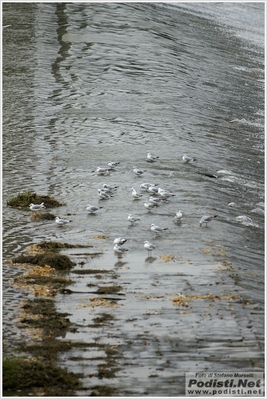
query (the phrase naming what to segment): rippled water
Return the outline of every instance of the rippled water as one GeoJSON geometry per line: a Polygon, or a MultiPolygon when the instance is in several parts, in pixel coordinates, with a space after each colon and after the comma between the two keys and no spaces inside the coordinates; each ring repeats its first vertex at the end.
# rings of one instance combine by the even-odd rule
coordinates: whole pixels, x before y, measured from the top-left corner
{"type": "MultiPolygon", "coordinates": [[[[117,261],[113,253],[113,239],[117,236],[127,236],[129,252],[124,259],[129,270],[116,270],[117,278],[127,280],[144,294],[151,290],[150,281],[156,279],[165,283],[157,292],[165,294],[176,291],[181,284],[174,276],[178,271],[194,284],[195,292],[209,282],[201,279],[207,264],[209,271],[219,260],[208,259],[202,250],[208,246],[224,248],[238,275],[238,284],[232,288],[252,301],[263,303],[264,245],[264,216],[249,212],[264,201],[264,3],[163,4],[115,3],[68,3],[56,4],[5,3],[3,12],[4,24],[12,24],[3,35],[3,254],[9,258],[24,250],[27,245],[45,240],[55,240],[73,243],[91,243],[105,254],[89,266],[113,268],[117,261]],[[7,208],[6,203],[13,195],[29,190],[55,197],[67,205],[59,209],[59,216],[73,218],[73,225],[60,228],[53,222],[32,222],[29,212],[7,208]],[[131,187],[138,189],[143,181],[154,182],[176,194],[169,203],[162,205],[149,214],[143,206],[143,200],[132,201],[131,187]],[[114,197],[107,201],[98,201],[97,190],[104,183],[120,185],[114,197]],[[157,244],[156,257],[148,273],[143,242],[146,238],[157,244]],[[119,161],[120,165],[108,176],[98,176],[93,172],[97,166],[106,166],[108,161],[119,161]],[[163,237],[154,239],[148,227],[152,223],[169,228],[163,237]],[[199,218],[208,213],[219,215],[207,228],[199,228],[199,218]],[[96,216],[87,215],[85,208],[86,203],[99,204],[105,208],[96,216]],[[176,256],[175,265],[164,264],[159,257],[162,253],[176,256]],[[173,216],[181,208],[185,215],[181,226],[173,223],[173,216]],[[129,212],[141,218],[136,226],[130,227],[126,218],[129,212]],[[192,164],[183,164],[180,159],[184,152],[198,159],[192,164]],[[135,177],[131,169],[135,165],[146,170],[143,178],[135,177]],[[146,162],[147,149],[161,158],[152,164],[146,162]],[[235,219],[241,215],[251,217],[251,223],[243,224],[235,219]],[[92,237],[101,234],[107,235],[108,239],[101,242],[92,237]],[[228,207],[229,202],[236,202],[236,207],[228,207]],[[219,178],[210,178],[211,173],[219,178]]],[[[75,309],[76,299],[72,295],[65,305],[75,309]]],[[[211,272],[210,283],[220,277],[211,272]]],[[[136,304],[138,315],[142,314],[142,306],[136,304]]],[[[131,333],[121,326],[123,335],[131,333]]],[[[165,387],[162,392],[174,394],[165,387]]],[[[159,317],[158,323],[166,322],[159,317]]],[[[63,307],[65,302],[59,298],[63,307]]]]}

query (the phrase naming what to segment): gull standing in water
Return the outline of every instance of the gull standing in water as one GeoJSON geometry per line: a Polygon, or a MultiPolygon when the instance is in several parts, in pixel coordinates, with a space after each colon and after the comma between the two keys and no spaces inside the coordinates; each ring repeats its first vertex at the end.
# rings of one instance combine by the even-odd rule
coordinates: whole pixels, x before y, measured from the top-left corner
{"type": "Polygon", "coordinates": [[[145,202],[144,205],[148,211],[152,210],[156,205],[154,203],[150,202],[145,202]]]}
{"type": "Polygon", "coordinates": [[[176,195],[167,190],[159,188],[158,190],[158,194],[166,200],[167,200],[169,197],[174,196],[176,195]]]}
{"type": "Polygon", "coordinates": [[[96,172],[97,175],[108,175],[112,169],[109,168],[97,167],[96,172]]]}
{"type": "Polygon", "coordinates": [[[158,195],[159,193],[159,188],[155,186],[150,186],[147,188],[147,192],[151,194],[158,195]]]}
{"type": "Polygon", "coordinates": [[[135,189],[133,187],[131,188],[132,192],[132,195],[133,199],[142,199],[140,198],[144,195],[143,194],[139,193],[137,193],[135,189]]]}
{"type": "Polygon", "coordinates": [[[149,150],[147,152],[147,161],[150,162],[156,162],[157,160],[158,158],[159,160],[159,156],[155,156],[151,154],[149,150]]]}
{"type": "Polygon", "coordinates": [[[145,171],[146,173],[146,170],[140,169],[139,169],[135,166],[133,166],[133,172],[134,172],[136,176],[142,176],[145,171]]]}
{"type": "Polygon", "coordinates": [[[165,230],[168,230],[168,228],[164,228],[154,225],[156,224],[151,224],[150,227],[151,231],[155,233],[157,235],[155,236],[160,235],[161,232],[165,230]]]}
{"type": "Polygon", "coordinates": [[[112,197],[113,196],[108,195],[107,193],[100,189],[98,189],[98,194],[101,200],[102,199],[106,200],[108,199],[112,197]]]}
{"type": "Polygon", "coordinates": [[[182,156],[182,159],[185,164],[186,163],[192,162],[196,160],[196,159],[189,156],[185,154],[182,156]]]}
{"type": "Polygon", "coordinates": [[[162,201],[161,198],[153,197],[154,196],[149,196],[149,202],[153,204],[155,206],[159,206],[160,202],[162,201]]]}
{"type": "Polygon", "coordinates": [[[71,220],[62,219],[58,217],[56,217],[55,220],[56,223],[60,225],[64,225],[69,223],[73,221],[71,220]]]}
{"type": "Polygon", "coordinates": [[[123,254],[129,250],[126,248],[122,248],[120,245],[116,244],[115,244],[114,248],[114,252],[115,252],[118,258],[122,257],[122,253],[123,254]]]}
{"type": "Polygon", "coordinates": [[[134,225],[138,220],[139,222],[140,218],[135,217],[130,214],[128,216],[128,221],[132,224],[130,225],[134,225]]]}
{"type": "Polygon", "coordinates": [[[148,191],[149,186],[150,187],[154,187],[158,184],[144,183],[142,183],[140,186],[140,188],[146,191],[148,191]]]}
{"type": "Polygon", "coordinates": [[[109,167],[114,170],[116,166],[117,166],[121,163],[119,162],[113,162],[111,160],[108,164],[109,167]]]}
{"type": "Polygon", "coordinates": [[[113,192],[120,186],[112,186],[107,184],[103,184],[103,186],[102,186],[104,191],[107,192],[113,192]]]}
{"type": "Polygon", "coordinates": [[[199,223],[201,228],[202,224],[206,224],[206,228],[207,226],[207,224],[212,220],[218,216],[219,215],[209,216],[211,215],[206,215],[202,217],[199,223]]]}
{"type": "Polygon", "coordinates": [[[183,212],[181,210],[177,212],[174,217],[175,221],[180,222],[183,216],[183,212]]]}
{"type": "Polygon", "coordinates": [[[127,239],[122,237],[119,237],[114,239],[114,244],[122,246],[120,245],[123,245],[127,240],[127,239]]]}
{"type": "Polygon", "coordinates": [[[148,255],[149,257],[152,252],[156,247],[156,245],[152,244],[148,241],[144,241],[144,248],[148,251],[148,255]]]}
{"type": "Polygon", "coordinates": [[[35,211],[37,211],[43,208],[45,208],[44,202],[40,203],[42,204],[35,204],[31,203],[30,206],[30,210],[35,211]]]}
{"type": "Polygon", "coordinates": [[[85,206],[87,207],[86,208],[90,214],[92,214],[99,210],[103,208],[104,207],[101,207],[93,206],[89,204],[85,206]]]}

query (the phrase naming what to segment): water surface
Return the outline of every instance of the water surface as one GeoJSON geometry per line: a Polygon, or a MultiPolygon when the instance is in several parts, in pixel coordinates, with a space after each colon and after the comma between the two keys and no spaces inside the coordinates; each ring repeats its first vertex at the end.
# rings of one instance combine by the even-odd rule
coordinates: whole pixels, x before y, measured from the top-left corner
{"type": "MultiPolygon", "coordinates": [[[[218,371],[235,370],[263,370],[262,346],[263,336],[264,216],[249,211],[263,207],[264,199],[264,3],[180,3],[175,5],[139,3],[83,3],[53,4],[5,3],[3,7],[4,25],[13,24],[3,34],[3,251],[4,258],[11,258],[20,253],[30,244],[48,240],[91,244],[104,255],[91,261],[90,257],[74,251],[67,252],[75,262],[85,262],[84,268],[107,269],[113,272],[101,278],[101,285],[115,283],[122,286],[126,295],[123,306],[110,310],[116,321],[100,330],[88,328],[91,318],[106,310],[78,307],[85,298],[78,295],[56,296],[58,309],[72,313],[71,321],[79,326],[78,333],[68,335],[64,339],[91,341],[97,340],[116,347],[120,354],[119,371],[114,379],[100,382],[120,389],[120,394],[176,396],[184,393],[184,372],[211,369],[218,371]],[[73,218],[73,224],[60,228],[53,222],[32,222],[30,212],[7,208],[6,203],[13,195],[29,190],[55,197],[67,205],[57,210],[59,216],[73,218]],[[257,307],[257,313],[239,303],[221,303],[207,310],[202,302],[195,301],[187,312],[173,305],[172,299],[180,293],[195,294],[239,295],[249,304],[257,307]],[[132,201],[131,186],[138,190],[143,181],[156,183],[174,193],[175,197],[148,213],[143,204],[148,197],[145,193],[140,201],[132,201]],[[118,236],[126,236],[128,252],[120,264],[113,252],[113,239],[118,236]],[[118,190],[109,201],[99,201],[97,191],[104,183],[118,185],[118,190]],[[120,165],[107,176],[97,176],[94,172],[97,166],[107,166],[108,161],[119,161],[120,165]],[[151,222],[169,228],[160,238],[154,238],[149,228],[151,222]],[[203,214],[219,214],[207,229],[198,227],[203,214]],[[143,248],[143,240],[150,240],[157,245],[151,262],[143,248]],[[104,206],[96,216],[88,215],[85,208],[87,203],[104,206]],[[131,227],[126,219],[129,212],[141,218],[136,226],[131,227]],[[155,164],[146,162],[147,149],[161,158],[155,164]],[[134,165],[146,170],[144,177],[138,178],[131,172],[134,165]],[[193,164],[184,164],[180,158],[185,153],[197,158],[193,164]],[[173,217],[180,208],[185,213],[181,224],[174,223],[173,217]],[[242,215],[252,218],[250,223],[237,222],[236,217],[242,215]],[[160,256],[166,254],[174,256],[174,262],[165,263],[160,256]],[[107,235],[105,240],[96,239],[97,235],[107,235]],[[232,268],[228,271],[223,261],[227,261],[232,268]],[[229,202],[235,202],[237,207],[228,207],[229,202]]],[[[94,358],[101,355],[84,352],[85,363],[70,360],[81,353],[62,355],[62,365],[76,372],[94,373],[98,365],[94,358]]],[[[74,291],[84,291],[89,283],[99,285],[99,278],[80,276],[71,272],[70,277],[76,281],[74,291]]],[[[13,317],[4,302],[4,335],[10,337],[8,320],[13,317]]],[[[99,377],[84,379],[85,389],[81,394],[86,396],[99,377]]],[[[16,294],[8,288],[7,278],[9,271],[4,269],[4,299],[16,294]]]]}

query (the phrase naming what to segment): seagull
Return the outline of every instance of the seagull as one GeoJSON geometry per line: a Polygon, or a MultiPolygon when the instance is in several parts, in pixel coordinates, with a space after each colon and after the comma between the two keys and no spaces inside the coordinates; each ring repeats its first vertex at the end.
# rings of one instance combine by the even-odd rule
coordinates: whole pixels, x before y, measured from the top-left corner
{"type": "Polygon", "coordinates": [[[133,172],[137,175],[135,176],[142,176],[143,174],[146,170],[140,169],[138,169],[135,165],[133,168],[133,172]]]}
{"type": "Polygon", "coordinates": [[[153,231],[156,235],[160,235],[161,232],[165,230],[168,230],[168,228],[164,228],[154,225],[156,224],[151,224],[150,227],[151,231],[153,231]]]}
{"type": "Polygon", "coordinates": [[[127,240],[127,239],[122,237],[117,237],[119,238],[115,238],[114,243],[114,244],[122,246],[120,245],[123,245],[127,240]]]}
{"type": "Polygon", "coordinates": [[[185,154],[182,156],[182,159],[185,164],[186,163],[192,162],[196,160],[196,159],[189,156],[185,154]]]}
{"type": "Polygon", "coordinates": [[[140,188],[146,191],[147,191],[149,187],[156,186],[157,184],[146,183],[142,183],[140,186],[140,188]]]}
{"type": "Polygon", "coordinates": [[[200,224],[200,228],[204,222],[204,225],[205,223],[207,228],[207,225],[210,221],[218,216],[219,215],[209,216],[210,215],[206,216],[206,215],[202,217],[199,223],[200,224]]]}
{"type": "Polygon", "coordinates": [[[150,196],[149,197],[149,202],[153,204],[155,205],[153,206],[158,206],[161,201],[161,199],[156,197],[150,196]]]}
{"type": "Polygon", "coordinates": [[[183,216],[183,212],[181,210],[179,211],[175,214],[174,219],[178,222],[179,220],[180,222],[183,216]]]}
{"type": "Polygon", "coordinates": [[[140,193],[137,193],[135,189],[133,188],[131,188],[132,192],[132,195],[133,199],[141,199],[141,197],[144,196],[140,193]]]}
{"type": "Polygon", "coordinates": [[[108,163],[108,166],[112,169],[114,170],[116,166],[117,166],[121,163],[119,162],[112,162],[112,161],[108,163]]]}
{"type": "Polygon", "coordinates": [[[152,210],[152,207],[153,209],[156,205],[151,202],[145,202],[144,205],[148,211],[152,210]]]}
{"type": "Polygon", "coordinates": [[[103,184],[103,187],[104,191],[108,192],[112,192],[116,190],[119,186],[112,186],[107,184],[103,184]]]}
{"type": "Polygon", "coordinates": [[[148,255],[149,257],[152,252],[156,247],[157,246],[148,242],[150,241],[144,241],[144,248],[148,251],[148,255]]]}
{"type": "Polygon", "coordinates": [[[157,195],[159,192],[159,188],[155,186],[150,186],[147,188],[147,192],[148,192],[152,194],[157,195]]]}
{"type": "Polygon", "coordinates": [[[90,204],[86,205],[86,208],[90,214],[92,214],[99,210],[103,208],[104,207],[100,207],[89,205],[90,204]]]}
{"type": "Polygon", "coordinates": [[[108,199],[112,197],[113,196],[108,195],[105,191],[103,191],[100,189],[98,189],[98,194],[101,200],[102,199],[106,200],[108,199]]]}
{"type": "Polygon", "coordinates": [[[138,220],[139,222],[140,218],[134,217],[130,214],[128,216],[128,220],[133,226],[138,220]]]}
{"type": "Polygon", "coordinates": [[[235,207],[238,205],[234,202],[231,202],[227,204],[229,205],[227,206],[231,207],[235,207]]]}
{"type": "Polygon", "coordinates": [[[55,222],[59,224],[60,225],[62,225],[72,222],[72,220],[69,220],[61,219],[58,217],[56,217],[55,220],[55,222]]]}
{"type": "Polygon", "coordinates": [[[126,248],[122,248],[120,245],[116,244],[115,243],[114,250],[114,251],[118,257],[119,258],[121,257],[123,253],[127,252],[129,250],[126,248]]]}
{"type": "Polygon", "coordinates": [[[11,25],[6,25],[2,27],[2,31],[3,30],[7,28],[13,26],[11,25]]]}
{"type": "Polygon", "coordinates": [[[166,199],[172,196],[175,196],[175,194],[174,194],[169,191],[164,189],[158,188],[158,194],[165,199],[166,199]]]}
{"type": "Polygon", "coordinates": [[[109,174],[112,169],[109,168],[97,167],[96,172],[98,175],[105,175],[109,174]]]}
{"type": "Polygon", "coordinates": [[[140,189],[147,191],[148,187],[152,186],[154,184],[148,183],[144,183],[140,184],[140,189]]]}
{"type": "Polygon", "coordinates": [[[35,204],[31,203],[30,206],[30,210],[35,211],[37,211],[43,208],[45,208],[44,202],[40,203],[42,204],[35,204]]]}
{"type": "Polygon", "coordinates": [[[156,162],[157,160],[158,158],[159,160],[159,156],[155,156],[151,154],[149,150],[147,152],[147,161],[150,162],[156,162]]]}

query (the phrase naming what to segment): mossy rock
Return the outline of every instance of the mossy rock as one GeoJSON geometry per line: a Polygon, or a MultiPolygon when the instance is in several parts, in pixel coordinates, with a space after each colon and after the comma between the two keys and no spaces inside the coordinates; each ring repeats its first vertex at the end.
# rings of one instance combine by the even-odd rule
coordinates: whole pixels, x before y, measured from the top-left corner
{"type": "Polygon", "coordinates": [[[22,255],[17,257],[13,259],[13,263],[28,263],[41,266],[49,265],[49,266],[54,268],[57,270],[68,270],[75,266],[75,263],[71,261],[68,257],[68,256],[56,253],[50,252],[45,252],[47,253],[43,253],[34,255],[22,255]]]}
{"type": "Polygon", "coordinates": [[[28,191],[30,192],[21,193],[7,202],[7,205],[12,207],[21,209],[28,208],[30,208],[29,207],[31,203],[38,204],[44,202],[44,204],[46,208],[50,208],[57,207],[65,205],[64,203],[61,203],[54,198],[46,195],[39,195],[33,192],[28,191]]]}

